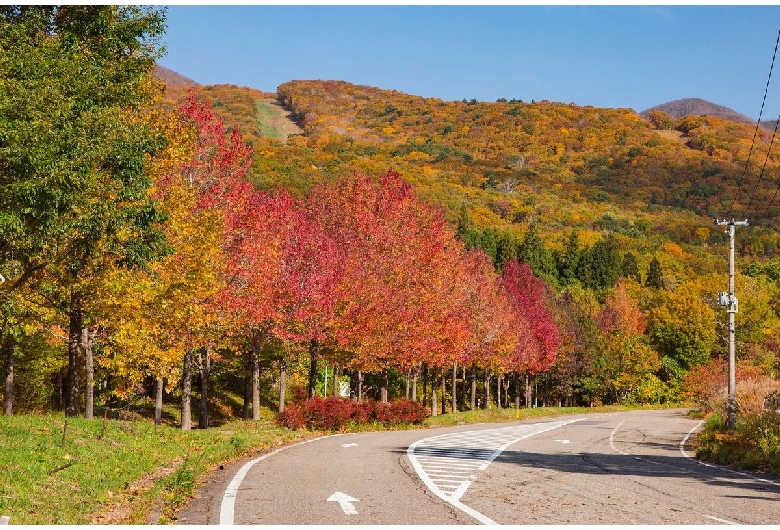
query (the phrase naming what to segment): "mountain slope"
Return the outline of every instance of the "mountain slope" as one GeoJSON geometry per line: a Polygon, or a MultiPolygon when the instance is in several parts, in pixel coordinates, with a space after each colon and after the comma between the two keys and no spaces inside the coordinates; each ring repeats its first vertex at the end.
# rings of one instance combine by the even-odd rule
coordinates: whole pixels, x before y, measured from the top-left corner
{"type": "Polygon", "coordinates": [[[688,116],[712,116],[733,121],[755,124],[755,120],[724,106],[709,102],[705,100],[697,98],[686,98],[664,103],[640,112],[640,115],[647,117],[651,110],[659,110],[665,112],[674,118],[678,119],[688,116]]]}
{"type": "MultiPolygon", "coordinates": [[[[757,230],[756,225],[780,222],[780,204],[775,204],[776,181],[759,175],[771,137],[760,133],[752,153],[749,171],[744,171],[754,129],[750,124],[709,116],[686,116],[662,131],[629,109],[594,108],[546,101],[449,102],[339,81],[292,81],[281,85],[276,95],[230,85],[199,87],[199,92],[208,97],[229,126],[237,126],[256,149],[251,178],[263,189],[284,188],[301,195],[318,182],[358,170],[375,176],[396,168],[425,200],[440,204],[453,224],[459,221],[464,208],[471,222],[481,230],[493,231],[494,245],[503,235],[519,242],[534,224],[550,248],[562,248],[570,230],[579,230],[582,243],[588,246],[608,232],[619,234],[625,247],[642,253],[655,252],[671,240],[682,246],[685,255],[709,255],[701,246],[716,243],[722,238],[712,227],[713,217],[750,217],[753,228],[742,240],[743,244],[761,254],[780,247],[777,233],[757,230]],[[283,109],[303,131],[287,139],[263,128],[262,111],[283,109]],[[263,100],[277,98],[281,108],[263,100]]],[[[765,167],[771,172],[780,167],[779,159],[773,152],[765,167]]],[[[706,259],[693,265],[700,270],[708,270],[712,265],[706,259]]]]}

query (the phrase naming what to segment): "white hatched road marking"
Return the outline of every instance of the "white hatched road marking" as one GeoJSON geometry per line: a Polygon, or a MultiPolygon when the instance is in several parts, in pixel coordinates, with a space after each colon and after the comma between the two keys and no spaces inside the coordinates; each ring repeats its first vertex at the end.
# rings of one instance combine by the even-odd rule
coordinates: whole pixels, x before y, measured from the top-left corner
{"type": "Polygon", "coordinates": [[[407,455],[418,475],[431,492],[454,507],[468,514],[484,524],[497,524],[496,522],[459,501],[476,477],[476,472],[483,470],[509,446],[528,437],[573,423],[583,418],[570,420],[521,425],[501,428],[441,435],[417,441],[407,449],[407,455]]]}

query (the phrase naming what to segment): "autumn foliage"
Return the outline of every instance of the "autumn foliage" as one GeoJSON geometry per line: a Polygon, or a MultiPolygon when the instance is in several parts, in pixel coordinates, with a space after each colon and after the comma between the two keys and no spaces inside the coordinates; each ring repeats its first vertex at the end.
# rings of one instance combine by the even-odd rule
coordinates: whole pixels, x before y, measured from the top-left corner
{"type": "MultiPolygon", "coordinates": [[[[511,397],[533,393],[545,404],[647,403],[706,398],[720,379],[724,319],[712,295],[726,284],[719,236],[704,214],[738,192],[734,177],[746,163],[750,131],[743,125],[709,117],[673,118],[653,112],[647,121],[629,109],[603,109],[543,101],[444,101],[333,81],[294,81],[281,85],[276,96],[304,132],[285,139],[264,133],[259,113],[272,95],[226,85],[196,88],[180,102],[160,104],[143,116],[144,124],[164,140],[142,168],[151,185],[146,193],[161,215],[148,223],[166,237],[143,268],[128,268],[119,263],[95,271],[84,313],[94,335],[99,374],[112,398],[128,400],[166,382],[166,390],[184,403],[193,395],[201,396],[201,417],[209,404],[209,383],[217,379],[224,392],[245,397],[244,414],[257,414],[262,388],[278,387],[279,422],[292,428],[340,429],[350,422],[416,422],[429,406],[470,407],[463,393],[480,393],[481,406],[507,406],[511,397]],[[308,379],[307,397],[284,407],[287,389],[308,379]],[[315,396],[347,383],[353,400],[315,396]]],[[[753,261],[739,288],[750,292],[740,333],[759,373],[771,374],[776,362],[780,330],[776,300],[780,287],[780,266],[770,261],[780,246],[780,236],[769,229],[746,234],[741,250],[753,261]]],[[[68,276],[52,264],[36,295],[14,307],[47,306],[48,310],[23,318],[47,321],[20,338],[62,348],[53,330],[69,327],[50,300],[66,289],[55,280],[68,276]]],[[[749,172],[742,188],[767,204],[774,186],[749,172]]],[[[777,218],[780,206],[759,211],[763,222],[777,218]]],[[[760,133],[756,153],[769,154],[766,135],[760,133]]],[[[59,367],[52,354],[46,376],[52,381],[59,367]]],[[[18,308],[12,325],[26,331],[18,308]]],[[[775,154],[766,158],[770,170],[780,165],[775,154]]],[[[736,200],[737,213],[751,205],[736,200]]]]}

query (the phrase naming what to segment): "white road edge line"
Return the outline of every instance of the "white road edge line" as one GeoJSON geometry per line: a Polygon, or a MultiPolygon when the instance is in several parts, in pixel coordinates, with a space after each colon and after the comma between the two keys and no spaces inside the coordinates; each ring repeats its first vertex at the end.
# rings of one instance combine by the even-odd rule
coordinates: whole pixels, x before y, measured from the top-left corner
{"type": "Polygon", "coordinates": [[[620,427],[626,420],[623,420],[616,426],[614,430],[610,433],[609,440],[610,447],[616,452],[623,454],[624,455],[631,456],[633,456],[628,453],[618,449],[617,448],[614,443],[614,436],[617,431],[620,427]]]}
{"type": "Polygon", "coordinates": [[[680,442],[679,447],[681,454],[685,457],[689,459],[694,460],[694,458],[688,454],[685,449],[685,445],[690,437],[705,421],[700,421],[692,428],[680,442]]]}
{"type": "Polygon", "coordinates": [[[241,484],[250,469],[257,463],[284,450],[327,438],[337,436],[341,436],[342,434],[323,436],[303,441],[295,444],[282,446],[271,452],[262,455],[246,463],[236,474],[226,489],[223,495],[220,512],[220,516],[219,525],[234,525],[234,519],[235,500],[241,484]]]}
{"type": "MultiPolygon", "coordinates": [[[[499,524],[483,514],[464,504],[459,500],[471,484],[471,481],[465,481],[456,491],[451,494],[446,494],[439,489],[433,482],[417,460],[414,451],[415,447],[421,442],[436,438],[450,436],[453,434],[446,434],[416,441],[407,448],[407,456],[412,464],[417,474],[432,493],[446,502],[455,508],[460,510],[469,515],[483,524],[488,525],[497,525],[499,524]]],[[[552,430],[581,420],[580,418],[560,423],[546,429],[522,436],[507,443],[491,454],[486,463],[479,467],[478,470],[483,470],[509,446],[522,440],[538,434],[552,430]]],[[[476,431],[467,431],[470,433],[476,431]]]]}
{"type": "Polygon", "coordinates": [[[737,525],[740,523],[738,523],[724,519],[713,516],[706,515],[702,515],[702,517],[703,517],[720,522],[726,524],[733,525],[737,525]]]}

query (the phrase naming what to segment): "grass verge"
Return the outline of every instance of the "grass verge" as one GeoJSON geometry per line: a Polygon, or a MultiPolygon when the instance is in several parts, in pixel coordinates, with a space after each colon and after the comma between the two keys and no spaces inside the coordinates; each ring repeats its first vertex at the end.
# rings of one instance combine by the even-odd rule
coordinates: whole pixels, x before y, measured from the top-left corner
{"type": "Polygon", "coordinates": [[[738,416],[736,428],[732,430],[726,426],[720,414],[713,414],[708,417],[701,435],[694,441],[693,446],[698,458],[705,461],[737,468],[771,473],[780,475],[780,414],[768,413],[738,416]]]}
{"type": "MultiPolygon", "coordinates": [[[[145,524],[152,520],[164,524],[174,521],[178,510],[191,498],[199,481],[220,464],[283,444],[322,434],[305,430],[293,431],[275,426],[272,412],[266,410],[264,417],[258,422],[231,421],[209,429],[184,432],[174,426],[166,425],[155,427],[149,419],[140,417],[136,421],[66,418],[63,414],[0,416],[0,515],[10,516],[13,524],[145,524]]],[[[577,408],[493,409],[444,414],[427,418],[423,427],[437,427],[476,423],[502,422],[556,416],[568,414],[630,410],[622,405],[593,408],[577,408]]],[[[353,431],[381,430],[379,425],[354,427],[353,431]]]]}
{"type": "Polygon", "coordinates": [[[147,523],[150,511],[157,510],[160,523],[170,522],[178,508],[192,495],[198,478],[219,464],[258,450],[310,436],[308,432],[296,432],[274,426],[271,416],[259,422],[230,422],[216,428],[186,432],[171,426],[156,427],[145,418],[134,421],[108,420],[104,429],[102,419],[66,418],[63,414],[0,416],[0,515],[11,516],[11,524],[34,524],[147,523]]]}

